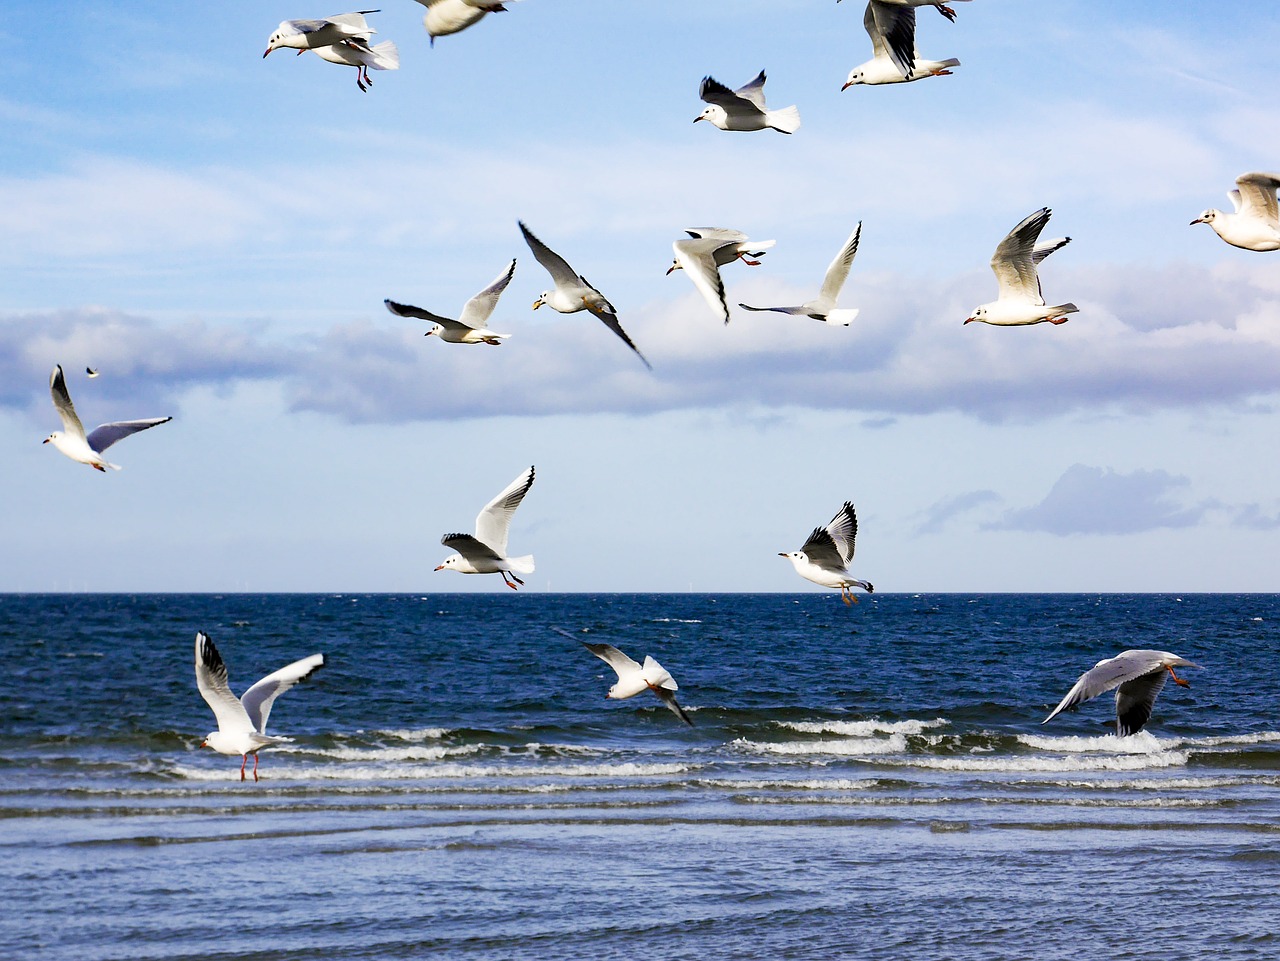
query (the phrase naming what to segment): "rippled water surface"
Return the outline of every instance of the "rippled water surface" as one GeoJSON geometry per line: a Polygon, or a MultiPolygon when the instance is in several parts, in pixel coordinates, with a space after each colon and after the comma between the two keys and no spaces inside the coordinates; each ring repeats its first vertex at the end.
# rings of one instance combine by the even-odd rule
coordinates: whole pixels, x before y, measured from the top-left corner
{"type": "Polygon", "coordinates": [[[1280,955],[1275,892],[1280,873],[1280,601],[1272,595],[875,595],[848,609],[833,595],[16,595],[0,596],[0,847],[0,881],[14,910],[0,911],[0,957],[53,959],[708,958],[1274,958],[1280,955]],[[214,720],[195,689],[192,659],[197,628],[219,644],[236,692],[288,661],[322,650],[327,667],[276,702],[269,729],[294,741],[262,752],[259,783],[239,781],[239,761],[197,747],[214,720]],[[1204,666],[1186,671],[1192,688],[1165,687],[1146,732],[1115,739],[1110,695],[1040,725],[1079,674],[1101,658],[1138,646],[1172,650],[1204,666]],[[608,702],[609,668],[554,628],[660,660],[677,679],[692,729],[648,696],[608,702]]]}

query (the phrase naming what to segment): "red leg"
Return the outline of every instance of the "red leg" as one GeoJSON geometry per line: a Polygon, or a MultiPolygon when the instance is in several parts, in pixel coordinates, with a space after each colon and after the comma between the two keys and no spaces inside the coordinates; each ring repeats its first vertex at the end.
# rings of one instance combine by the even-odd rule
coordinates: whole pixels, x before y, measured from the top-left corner
{"type": "Polygon", "coordinates": [[[240,778],[243,782],[246,779],[245,774],[245,767],[247,760],[248,754],[242,756],[242,765],[240,771],[240,778]]]}
{"type": "Polygon", "coordinates": [[[254,759],[253,776],[256,783],[259,780],[258,771],[259,756],[256,752],[254,755],[254,759]]]}
{"type": "Polygon", "coordinates": [[[1174,682],[1179,686],[1189,688],[1191,684],[1187,681],[1178,677],[1174,672],[1172,666],[1167,666],[1166,668],[1170,674],[1174,682]]]}

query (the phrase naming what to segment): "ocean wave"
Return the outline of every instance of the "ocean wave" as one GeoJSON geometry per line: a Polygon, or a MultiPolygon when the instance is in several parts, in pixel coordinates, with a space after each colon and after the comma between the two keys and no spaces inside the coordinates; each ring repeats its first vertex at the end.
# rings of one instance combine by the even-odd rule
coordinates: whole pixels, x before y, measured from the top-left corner
{"type": "MultiPolygon", "coordinates": [[[[379,765],[353,764],[274,764],[268,772],[265,760],[262,771],[269,780],[284,781],[345,780],[356,781],[542,778],[590,778],[613,777],[619,778],[671,776],[697,770],[698,764],[623,762],[596,764],[491,765],[487,766],[452,763],[379,765]]],[[[231,765],[225,770],[179,765],[170,770],[171,775],[183,779],[216,781],[239,780],[239,765],[231,765]]]]}
{"type": "Polygon", "coordinates": [[[687,619],[667,617],[651,618],[651,623],[670,623],[693,624],[699,624],[703,623],[701,619],[687,619]]]}
{"type": "Polygon", "coordinates": [[[1187,764],[1189,756],[1186,752],[1163,750],[1157,753],[1141,754],[1104,754],[1098,753],[1059,757],[1033,756],[975,757],[915,757],[908,759],[883,759],[878,763],[928,769],[981,773],[1058,772],[1089,771],[1127,771],[1182,766],[1187,764]]]}
{"type": "Polygon", "coordinates": [[[899,753],[904,753],[907,749],[906,739],[904,734],[893,734],[886,738],[852,738],[841,740],[828,740],[769,742],[755,741],[744,738],[735,739],[731,745],[758,753],[788,755],[813,755],[866,756],[899,753]]]}
{"type": "Polygon", "coordinates": [[[950,722],[943,718],[936,718],[929,721],[924,720],[886,721],[875,719],[856,721],[840,721],[836,720],[816,721],[778,722],[779,727],[803,733],[826,734],[835,734],[859,737],[870,737],[880,733],[895,734],[920,734],[929,729],[945,726],[950,722]]]}
{"type": "Polygon", "coordinates": [[[1150,754],[1160,752],[1176,746],[1175,742],[1162,742],[1145,730],[1126,737],[1118,737],[1112,734],[1092,737],[1068,736],[1016,735],[1016,741],[1036,749],[1074,753],[1091,752],[1101,752],[1119,754],[1150,754]]]}
{"type": "Polygon", "coordinates": [[[373,762],[414,761],[438,760],[446,757],[463,756],[477,753],[484,748],[481,744],[454,746],[417,746],[393,748],[353,748],[343,747],[323,749],[311,748],[281,748],[274,751],[275,755],[300,755],[315,756],[343,761],[373,762]]]}
{"type": "Polygon", "coordinates": [[[438,740],[452,733],[452,729],[437,727],[427,728],[379,729],[366,732],[358,730],[358,734],[397,739],[398,740],[415,742],[425,740],[438,740]]]}

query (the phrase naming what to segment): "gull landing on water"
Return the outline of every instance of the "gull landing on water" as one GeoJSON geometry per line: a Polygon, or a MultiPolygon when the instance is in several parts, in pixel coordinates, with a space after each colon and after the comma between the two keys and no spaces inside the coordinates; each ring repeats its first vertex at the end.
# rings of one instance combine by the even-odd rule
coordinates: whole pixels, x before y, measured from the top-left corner
{"type": "Polygon", "coordinates": [[[848,567],[854,557],[857,522],[853,504],[845,501],[840,510],[826,527],[815,528],[799,551],[780,552],[779,556],[788,558],[799,575],[821,586],[840,589],[842,599],[847,606],[858,601],[849,588],[856,586],[870,593],[875,592],[872,583],[854,578],[849,574],[848,567]]]}
{"type": "Polygon", "coordinates": [[[1167,679],[1171,677],[1178,686],[1190,688],[1190,683],[1175,674],[1173,668],[1179,666],[1195,667],[1199,665],[1169,652],[1145,650],[1126,650],[1115,657],[1102,660],[1080,677],[1065,697],[1042,723],[1046,723],[1063,711],[1074,711],[1081,704],[1115,688],[1116,724],[1117,736],[1123,737],[1139,732],[1150,718],[1156,699],[1167,679]]]}
{"type": "Polygon", "coordinates": [[[441,540],[442,544],[456,551],[436,567],[435,571],[449,569],[468,574],[500,573],[506,585],[514,590],[525,583],[512,571],[527,574],[535,571],[533,555],[512,558],[506,556],[510,523],[515,511],[534,482],[535,470],[532,465],[482,509],[476,519],[474,536],[461,533],[446,534],[441,540]]]}
{"type": "Polygon", "coordinates": [[[496,307],[499,297],[513,278],[516,262],[514,258],[510,264],[490,285],[467,301],[458,320],[441,317],[421,308],[394,302],[388,299],[383,302],[390,312],[398,316],[409,317],[428,321],[436,325],[423,336],[437,336],[447,343],[500,345],[501,341],[511,335],[489,331],[486,323],[496,307]]]}
{"type": "Polygon", "coordinates": [[[55,431],[41,443],[52,443],[57,450],[73,460],[85,464],[105,473],[106,469],[121,470],[119,466],[105,460],[102,454],[113,444],[133,434],[170,421],[172,417],[154,418],[102,424],[87,435],[71,401],[61,366],[57,364],[51,373],[50,386],[52,398],[63,424],[63,431],[55,431]]]}
{"type": "Polygon", "coordinates": [[[950,68],[960,66],[959,60],[952,58],[941,61],[922,60],[915,46],[915,4],[892,3],[887,0],[870,0],[864,14],[863,25],[873,44],[873,59],[851,69],[841,90],[857,85],[878,85],[916,81],[931,76],[944,76],[952,74],[950,68]]]}
{"type": "Polygon", "coordinates": [[[704,120],[724,131],[752,131],[770,129],[786,134],[793,134],[800,126],[799,112],[795,106],[774,110],[767,109],[763,89],[767,77],[763,70],[751,82],[734,91],[709,76],[703,78],[699,91],[699,97],[710,105],[692,122],[704,120]]]}
{"type": "Polygon", "coordinates": [[[846,281],[859,245],[861,226],[861,221],[857,226],[828,268],[818,297],[799,306],[789,307],[754,307],[740,303],[741,308],[751,311],[773,311],[791,315],[804,316],[832,325],[849,326],[859,313],[858,308],[842,309],[836,307],[836,301],[846,281]]]}
{"type": "Polygon", "coordinates": [[[1241,175],[1236,181],[1237,188],[1227,193],[1235,212],[1228,213],[1212,208],[1204,212],[1190,224],[1208,223],[1223,241],[1235,247],[1262,252],[1280,250],[1280,207],[1277,203],[1277,190],[1280,186],[1280,174],[1252,172],[1241,175]]]}
{"type": "MultiPolygon", "coordinates": [[[[693,722],[676,700],[675,693],[679,687],[669,672],[650,656],[646,656],[642,665],[612,645],[581,642],[592,653],[607,663],[618,676],[617,682],[611,686],[606,696],[612,699],[626,699],[648,690],[652,691],[667,707],[688,725],[693,726],[693,722]]],[[[572,638],[566,631],[559,632],[572,638]]]]}
{"type": "Polygon", "coordinates": [[[740,259],[750,266],[760,266],[759,258],[777,242],[773,240],[751,241],[743,232],[725,228],[690,228],[685,230],[691,239],[684,239],[673,242],[674,260],[667,274],[683,269],[712,308],[726,325],[731,321],[719,268],[740,259]]]}
{"type": "Polygon", "coordinates": [[[325,663],[324,655],[318,653],[294,662],[263,678],[249,688],[238,700],[230,691],[226,666],[210,638],[202,632],[197,632],[195,643],[195,671],[198,690],[217,718],[218,730],[210,733],[201,744],[222,754],[242,756],[241,781],[246,780],[245,767],[249,754],[254,756],[253,779],[258,782],[258,751],[264,747],[290,741],[290,737],[266,736],[265,730],[274,700],[297,683],[309,677],[325,663]]]}
{"type": "Polygon", "coordinates": [[[1032,325],[1044,322],[1059,325],[1067,322],[1066,314],[1079,311],[1074,303],[1045,305],[1036,268],[1047,256],[1070,242],[1069,237],[1038,243],[1038,238],[1051,216],[1051,210],[1046,207],[1034,212],[1018,224],[997,247],[990,265],[997,278],[999,291],[997,301],[980,305],[963,323],[980,322],[998,326],[1032,325]]]}

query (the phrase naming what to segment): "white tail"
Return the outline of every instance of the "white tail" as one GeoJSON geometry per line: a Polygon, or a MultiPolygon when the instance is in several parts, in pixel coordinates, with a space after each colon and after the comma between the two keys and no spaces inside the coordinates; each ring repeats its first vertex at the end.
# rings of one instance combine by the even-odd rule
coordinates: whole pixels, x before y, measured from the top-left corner
{"type": "Polygon", "coordinates": [[[791,134],[798,130],[801,124],[798,108],[794,105],[783,109],[766,112],[766,119],[768,126],[784,133],[791,134]]]}
{"type": "Polygon", "coordinates": [[[367,64],[373,68],[381,70],[394,70],[399,69],[400,63],[397,45],[392,41],[388,40],[369,48],[374,56],[367,64]]]}
{"type": "Polygon", "coordinates": [[[533,573],[535,568],[533,555],[524,555],[524,556],[513,558],[508,558],[509,568],[513,572],[525,574],[533,573]]]}
{"type": "Polygon", "coordinates": [[[1073,303],[1066,303],[1049,308],[1053,311],[1054,315],[1070,313],[1079,311],[1079,308],[1073,303]]]}

